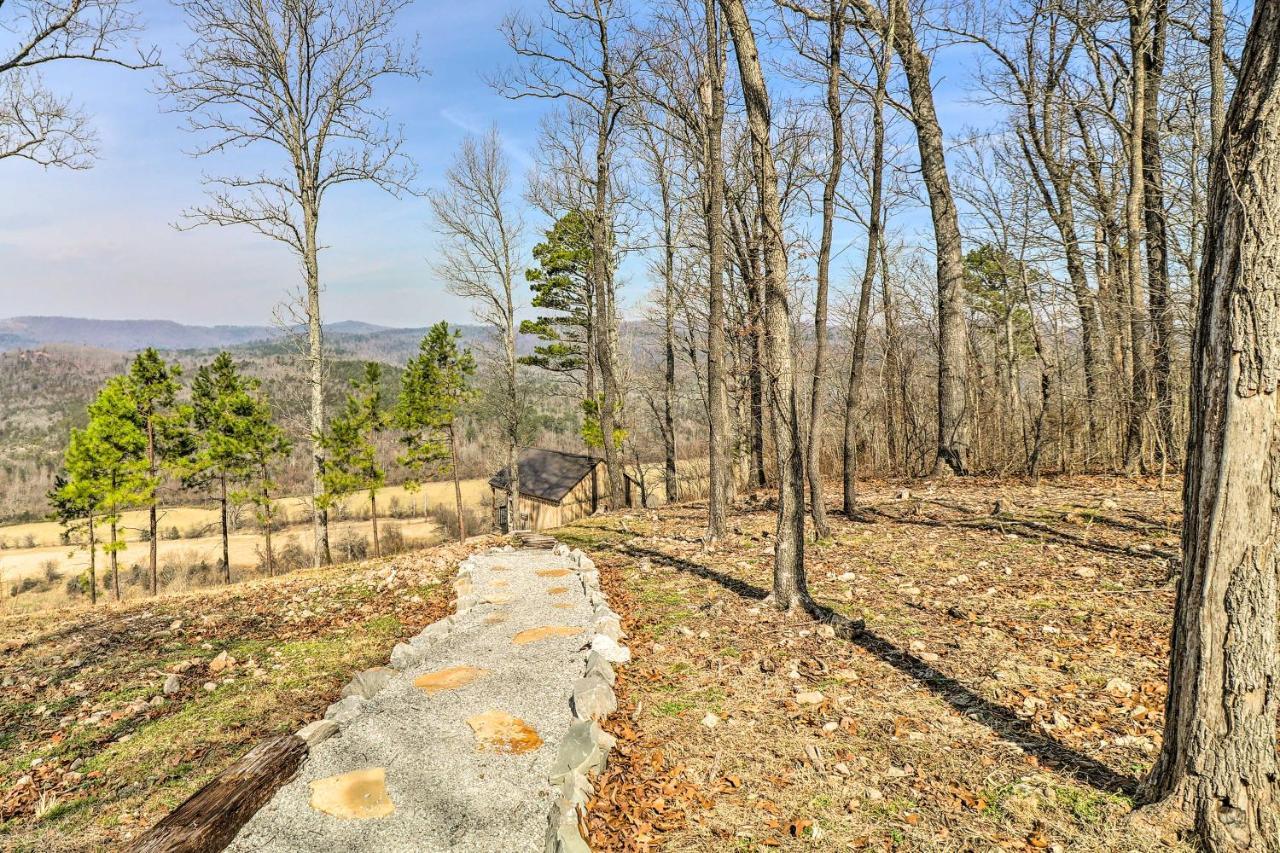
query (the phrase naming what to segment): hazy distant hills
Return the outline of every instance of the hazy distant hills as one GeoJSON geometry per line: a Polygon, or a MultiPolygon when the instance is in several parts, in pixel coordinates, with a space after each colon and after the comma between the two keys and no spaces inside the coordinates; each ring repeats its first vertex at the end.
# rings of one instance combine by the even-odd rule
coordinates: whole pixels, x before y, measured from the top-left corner
{"type": "MultiPolygon", "coordinates": [[[[280,329],[269,326],[244,326],[234,325],[198,326],[163,320],[107,320],[53,316],[26,316],[0,320],[0,351],[36,348],[53,344],[64,344],[125,352],[137,351],[150,346],[165,350],[208,349],[278,341],[284,336],[280,329]]],[[[424,330],[395,329],[357,321],[344,321],[329,325],[326,331],[337,338],[352,336],[374,336],[388,332],[403,336],[420,338],[424,330]]]]}

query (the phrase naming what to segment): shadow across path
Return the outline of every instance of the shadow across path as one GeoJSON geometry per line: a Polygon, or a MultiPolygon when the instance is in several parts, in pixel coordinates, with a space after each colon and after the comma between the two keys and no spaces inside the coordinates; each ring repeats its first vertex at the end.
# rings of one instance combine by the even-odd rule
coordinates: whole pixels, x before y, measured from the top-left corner
{"type": "MultiPolygon", "coordinates": [[[[1019,747],[1045,767],[1074,775],[1098,790],[1131,796],[1137,795],[1139,781],[1130,776],[1118,773],[1106,765],[1055,740],[1008,708],[990,701],[957,680],[864,627],[860,621],[853,621],[820,604],[814,613],[815,619],[833,624],[837,637],[857,645],[878,659],[913,679],[962,714],[987,728],[1001,738],[1019,747]]],[[[715,583],[745,599],[762,602],[768,595],[767,590],[736,577],[699,564],[647,548],[625,544],[610,547],[618,553],[647,558],[653,562],[715,583]]]]}

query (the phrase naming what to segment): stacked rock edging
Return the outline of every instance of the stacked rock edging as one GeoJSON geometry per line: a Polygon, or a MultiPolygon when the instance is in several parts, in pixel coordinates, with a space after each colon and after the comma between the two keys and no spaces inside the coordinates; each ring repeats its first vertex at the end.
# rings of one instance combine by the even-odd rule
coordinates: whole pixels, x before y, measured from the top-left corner
{"type": "Polygon", "coordinates": [[[342,689],[339,700],[329,705],[322,719],[308,723],[295,734],[312,747],[336,734],[359,715],[368,701],[388,685],[395,675],[421,662],[432,645],[447,636],[460,617],[478,603],[471,584],[471,577],[475,564],[470,555],[460,562],[453,584],[455,595],[455,609],[453,613],[429,625],[406,642],[399,643],[393,648],[390,658],[390,667],[382,666],[370,668],[357,673],[342,689]]]}
{"type": "Polygon", "coordinates": [[[593,608],[593,634],[583,676],[574,684],[570,703],[574,721],[562,741],[550,780],[556,795],[549,813],[545,847],[546,853],[590,853],[590,847],[582,833],[587,801],[594,792],[593,780],[606,766],[608,754],[615,744],[615,738],[600,727],[600,722],[617,709],[617,699],[613,689],[616,677],[612,665],[628,663],[631,656],[629,648],[619,644],[625,637],[618,614],[613,611],[600,587],[599,574],[592,560],[581,551],[561,544],[555,547],[555,553],[572,558],[584,591],[593,608]]]}

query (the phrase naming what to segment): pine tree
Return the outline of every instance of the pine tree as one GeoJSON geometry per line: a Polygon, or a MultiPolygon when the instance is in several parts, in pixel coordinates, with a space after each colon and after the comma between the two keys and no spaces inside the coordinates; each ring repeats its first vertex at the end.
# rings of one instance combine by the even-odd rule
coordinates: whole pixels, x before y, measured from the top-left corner
{"type": "Polygon", "coordinates": [[[531,306],[551,313],[521,322],[520,333],[535,336],[545,342],[535,346],[532,354],[520,358],[520,363],[571,376],[581,383],[588,397],[594,394],[593,373],[589,364],[591,323],[591,288],[590,284],[591,254],[589,228],[583,215],[575,210],[560,218],[546,234],[546,241],[533,247],[533,255],[539,266],[527,270],[525,275],[534,293],[531,306]]]}
{"type": "Polygon", "coordinates": [[[401,392],[395,414],[396,425],[406,433],[402,440],[406,450],[398,460],[416,474],[410,485],[420,483],[448,462],[453,476],[459,541],[465,540],[466,534],[457,462],[455,421],[470,395],[470,380],[475,371],[475,361],[469,349],[459,347],[460,331],[450,332],[448,324],[442,321],[431,328],[420,344],[419,354],[409,361],[402,377],[401,392]]]}
{"type": "Polygon", "coordinates": [[[247,500],[253,504],[263,532],[266,565],[269,575],[275,575],[274,551],[271,538],[273,522],[273,492],[278,487],[271,472],[277,463],[288,455],[292,445],[284,431],[274,420],[270,403],[262,393],[257,380],[247,380],[233,398],[229,410],[238,421],[239,445],[241,452],[239,474],[245,489],[234,494],[234,498],[247,500]]]}
{"type": "Polygon", "coordinates": [[[92,605],[97,603],[96,540],[96,524],[102,509],[102,491],[99,477],[93,466],[93,461],[87,452],[87,444],[84,430],[72,430],[64,462],[65,473],[57,476],[48,497],[54,515],[62,524],[69,540],[78,530],[83,530],[89,557],[88,589],[92,605]]]}
{"type": "Polygon", "coordinates": [[[198,368],[192,383],[192,409],[191,420],[195,430],[195,439],[184,465],[183,483],[192,488],[216,489],[220,510],[223,581],[228,584],[231,580],[229,561],[229,518],[230,486],[243,476],[245,461],[244,441],[246,426],[242,412],[237,412],[237,403],[246,393],[246,380],[240,373],[229,353],[219,353],[211,363],[198,368]]]}
{"type": "Polygon", "coordinates": [[[89,422],[85,429],[74,434],[67,461],[73,482],[78,482],[85,500],[96,503],[108,528],[109,536],[103,548],[109,556],[114,598],[121,599],[117,554],[126,546],[119,532],[120,513],[123,508],[149,502],[153,498],[156,482],[149,474],[145,424],[141,421],[132,383],[128,376],[117,376],[108,381],[88,408],[89,422]]]}
{"type": "Polygon", "coordinates": [[[134,358],[128,374],[140,421],[146,434],[148,475],[153,483],[148,500],[149,530],[149,571],[152,596],[158,592],[158,489],[162,476],[162,468],[169,468],[176,459],[182,456],[188,436],[184,428],[190,415],[189,407],[176,405],[181,369],[179,365],[166,363],[153,348],[149,347],[134,358]]]}
{"type": "Polygon", "coordinates": [[[388,415],[384,408],[382,390],[382,368],[378,363],[370,362],[365,365],[364,379],[352,381],[352,390],[347,397],[342,411],[331,422],[322,443],[327,455],[322,475],[324,486],[323,502],[326,508],[342,498],[358,491],[367,491],[370,503],[374,557],[381,557],[377,518],[377,492],[386,484],[386,472],[379,462],[377,452],[377,437],[388,427],[388,415]]]}

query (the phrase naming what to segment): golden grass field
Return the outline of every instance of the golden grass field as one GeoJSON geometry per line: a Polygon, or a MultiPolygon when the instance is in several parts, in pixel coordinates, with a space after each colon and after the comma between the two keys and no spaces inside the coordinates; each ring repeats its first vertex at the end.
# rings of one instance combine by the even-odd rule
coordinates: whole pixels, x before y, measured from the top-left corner
{"type": "MultiPolygon", "coordinates": [[[[60,543],[61,525],[51,521],[0,526],[0,590],[7,602],[5,609],[27,610],[55,606],[65,601],[60,586],[46,592],[29,592],[14,600],[7,595],[9,585],[25,577],[45,574],[45,564],[51,564],[53,573],[59,578],[80,573],[90,565],[86,548],[60,543]]],[[[161,507],[158,556],[161,563],[169,559],[216,564],[222,559],[217,505],[161,507]],[[166,529],[177,527],[181,538],[164,538],[166,529]]],[[[400,485],[378,491],[379,525],[398,524],[405,538],[421,541],[447,538],[448,533],[427,513],[439,506],[454,508],[454,493],[452,481],[428,483],[412,493],[400,485]],[[399,503],[401,518],[391,518],[389,514],[393,501],[399,503]]],[[[276,512],[294,522],[273,536],[277,549],[292,537],[306,545],[310,540],[310,498],[296,496],[282,498],[275,503],[276,512]]],[[[246,515],[239,530],[228,537],[231,570],[257,566],[262,539],[256,524],[246,515]]],[[[147,525],[146,510],[123,512],[120,523],[127,545],[118,558],[122,568],[147,560],[150,546],[140,537],[147,525]]],[[[331,542],[339,542],[349,529],[367,536],[371,532],[366,495],[353,495],[344,501],[344,513],[350,519],[331,523],[331,542]]],[[[464,506],[478,510],[489,495],[489,487],[483,478],[461,481],[464,506]]],[[[105,554],[98,553],[98,571],[103,573],[106,563],[105,554]]]]}

